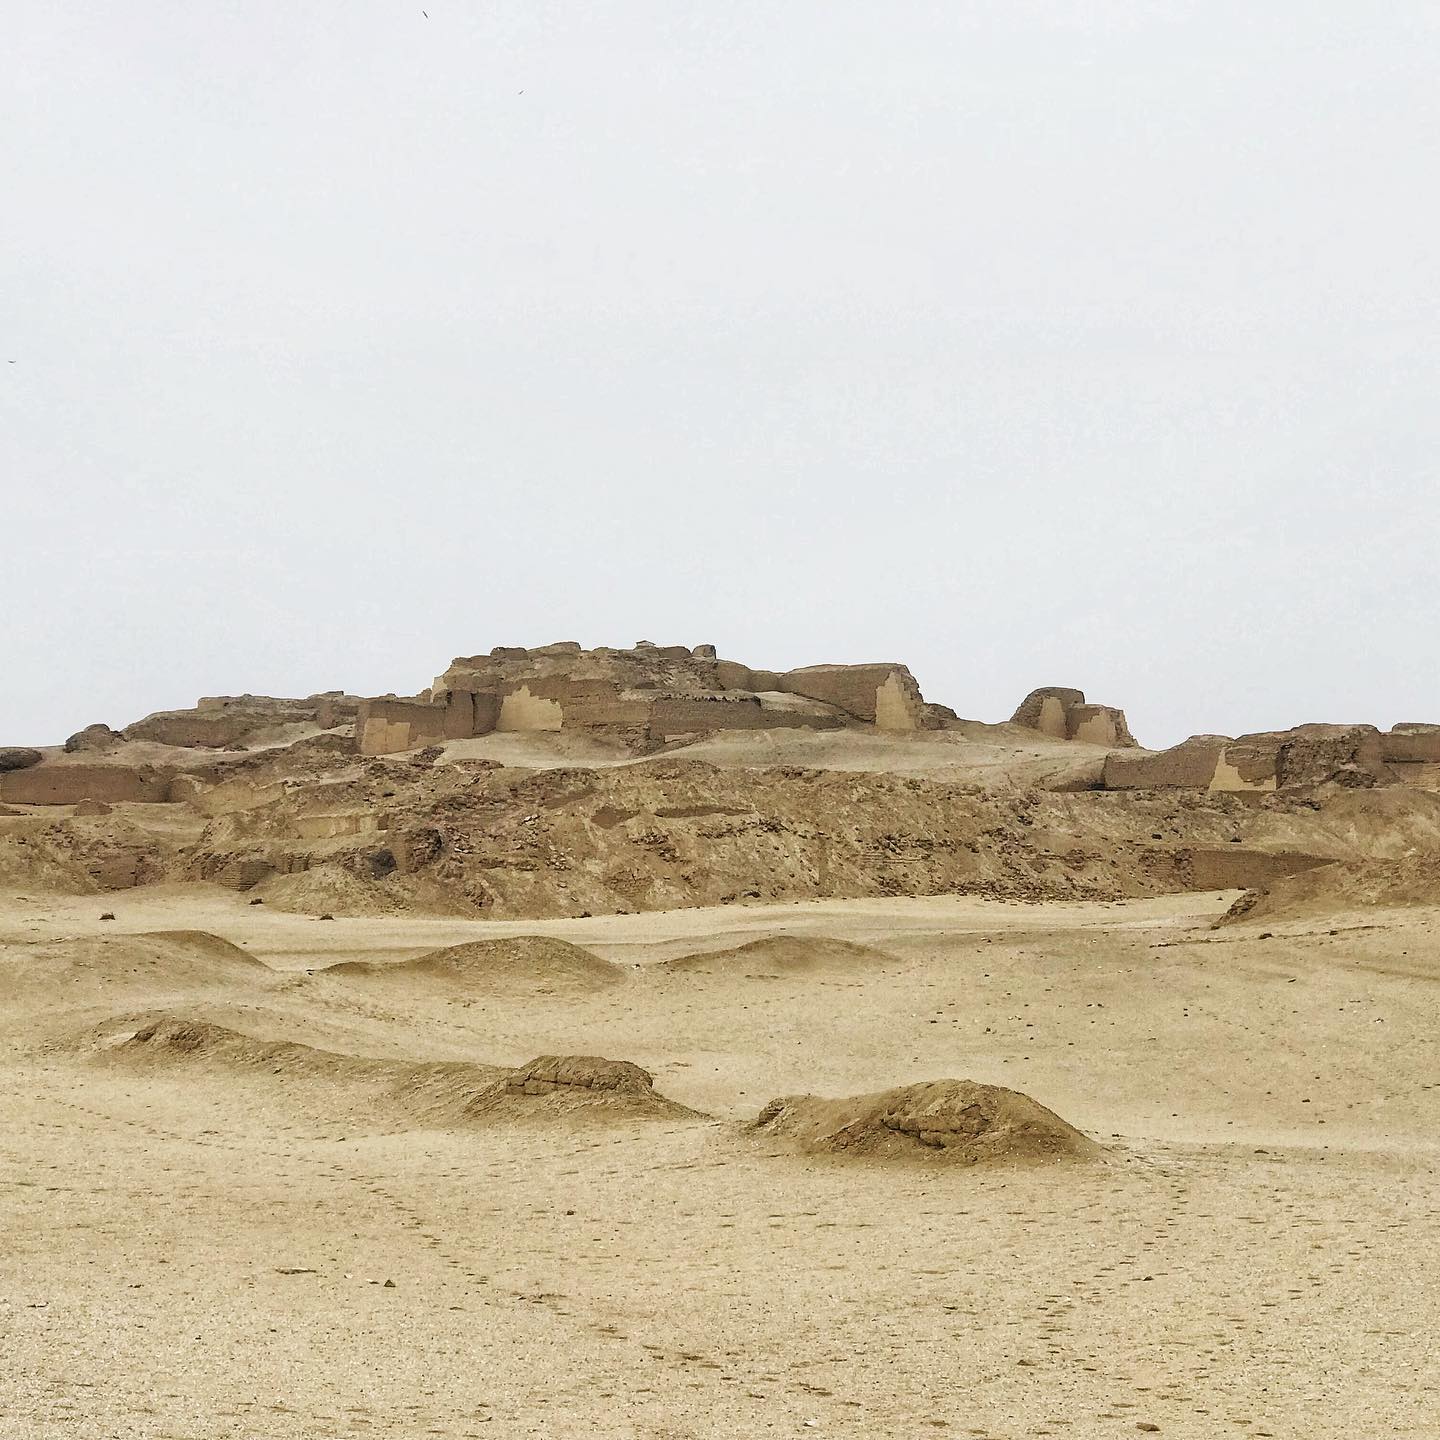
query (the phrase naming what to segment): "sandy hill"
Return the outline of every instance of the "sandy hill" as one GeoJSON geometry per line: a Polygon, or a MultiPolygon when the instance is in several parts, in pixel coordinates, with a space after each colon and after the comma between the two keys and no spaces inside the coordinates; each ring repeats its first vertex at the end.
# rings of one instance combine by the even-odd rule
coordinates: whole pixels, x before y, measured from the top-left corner
{"type": "Polygon", "coordinates": [[[583,647],[563,642],[459,657],[418,695],[367,699],[329,690],[296,700],[249,694],[204,697],[193,710],[158,712],[121,730],[90,724],[58,747],[6,747],[0,781],[0,888],[98,894],[165,882],[214,881],[300,915],[560,917],[750,902],[967,893],[1023,900],[1083,900],[1260,886],[1326,862],[1392,858],[1411,849],[1440,854],[1440,726],[1311,725],[1238,737],[1199,736],[1161,753],[1136,747],[1120,711],[1060,685],[1033,690],[1007,722],[982,725],[926,701],[903,664],[817,665],[773,673],[718,658],[711,646],[583,647]]]}
{"type": "Polygon", "coordinates": [[[1440,796],[1414,787],[1254,797],[1169,790],[1115,793],[1005,783],[993,740],[984,741],[971,779],[964,779],[962,743],[936,778],[919,771],[725,764],[673,755],[640,764],[522,768],[437,757],[364,759],[342,750],[250,756],[252,771],[171,802],[116,802],[105,815],[73,815],[74,807],[30,806],[0,818],[0,882],[9,889],[93,893],[174,881],[214,881],[298,914],[545,917],[663,909],[686,905],[963,892],[1021,899],[1099,899],[1256,885],[1330,859],[1367,858],[1396,847],[1440,849],[1440,796]]]}

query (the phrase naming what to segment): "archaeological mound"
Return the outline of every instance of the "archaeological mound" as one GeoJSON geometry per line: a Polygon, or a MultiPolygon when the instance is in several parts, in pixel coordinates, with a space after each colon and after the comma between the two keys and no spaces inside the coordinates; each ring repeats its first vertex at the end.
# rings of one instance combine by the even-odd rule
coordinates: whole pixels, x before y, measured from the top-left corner
{"type": "Polygon", "coordinates": [[[636,1064],[593,1056],[552,1055],[539,1057],[509,1073],[479,1094],[468,1108],[470,1118],[492,1116],[498,1119],[545,1119],[561,1117],[604,1120],[700,1118],[697,1113],[656,1091],[652,1074],[636,1064]]]}
{"type": "Polygon", "coordinates": [[[929,1156],[960,1164],[1057,1161],[1099,1156],[1101,1148],[1053,1112],[1020,1092],[967,1080],[944,1079],[855,1096],[832,1099],[809,1095],[777,1098],[765,1106],[755,1121],[756,1131],[787,1140],[803,1152],[898,1160],[929,1156]]]}

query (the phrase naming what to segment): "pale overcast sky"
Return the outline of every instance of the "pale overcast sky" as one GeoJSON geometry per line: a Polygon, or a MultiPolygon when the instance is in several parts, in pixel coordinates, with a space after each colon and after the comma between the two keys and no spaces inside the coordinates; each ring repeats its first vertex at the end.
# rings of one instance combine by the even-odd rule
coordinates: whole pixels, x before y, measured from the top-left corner
{"type": "Polygon", "coordinates": [[[885,0],[657,0],[376,3],[29,0],[6,8],[0,91],[0,743],[52,743],[93,720],[119,725],[211,692],[414,691],[459,654],[507,643],[704,643],[756,666],[900,658],[932,697],[978,719],[1004,719],[1032,685],[1070,684],[1126,709],[1143,743],[1327,720],[1440,720],[1440,199],[1440,11],[1434,3],[1309,0],[885,0]]]}

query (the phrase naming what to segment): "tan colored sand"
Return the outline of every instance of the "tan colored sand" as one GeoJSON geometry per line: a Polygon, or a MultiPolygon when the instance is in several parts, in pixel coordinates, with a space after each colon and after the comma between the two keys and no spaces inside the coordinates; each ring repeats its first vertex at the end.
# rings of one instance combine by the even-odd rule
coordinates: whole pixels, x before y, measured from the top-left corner
{"type": "Polygon", "coordinates": [[[0,1437],[626,1436],[921,1435],[1124,1437],[1153,1424],[1165,1436],[1433,1436],[1440,1428],[1433,1342],[1439,1320],[1435,1026],[1438,911],[1419,908],[1331,925],[1323,917],[1210,929],[1233,893],[1105,904],[1027,906],[951,898],[740,907],[508,924],[389,917],[323,921],[272,910],[218,887],[177,886],[96,897],[9,897],[0,909],[0,1300],[0,1437]],[[1104,1159],[1078,1166],[961,1168],[808,1156],[748,1125],[779,1094],[853,1095],[947,1077],[1017,1089],[1104,1145],[1104,1159]],[[644,1066],[661,1095],[714,1118],[599,1113],[593,1106],[457,1120],[452,1091],[543,1055],[599,1056],[644,1066]],[[473,992],[415,969],[412,986],[313,971],[338,961],[401,962],[468,940],[531,934],[559,937],[623,968],[616,984],[518,988],[471,966],[473,992]],[[158,1013],[202,1028],[204,1060],[171,1043],[142,1063],[96,1046],[158,1013]],[[665,965],[684,954],[725,952],[780,936],[750,953],[786,963],[665,965]]]}

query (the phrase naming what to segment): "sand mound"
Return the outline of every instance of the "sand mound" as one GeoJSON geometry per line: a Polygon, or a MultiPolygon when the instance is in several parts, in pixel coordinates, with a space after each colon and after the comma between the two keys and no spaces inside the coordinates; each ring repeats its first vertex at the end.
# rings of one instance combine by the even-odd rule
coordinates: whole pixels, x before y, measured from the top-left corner
{"type": "Polygon", "coordinates": [[[241,947],[211,932],[199,930],[168,930],[139,933],[127,938],[155,948],[160,952],[182,954],[207,969],[210,974],[225,973],[252,975],[256,972],[270,973],[268,966],[241,947]]]}
{"type": "Polygon", "coordinates": [[[79,937],[4,948],[0,955],[0,995],[47,1006],[91,1003],[117,993],[138,997],[150,997],[179,991],[253,989],[275,973],[235,944],[205,931],[165,931],[146,933],[79,937]]]}
{"type": "Polygon", "coordinates": [[[777,977],[820,972],[851,972],[895,963],[894,957],[881,950],[861,944],[822,936],[775,935],[762,938],[726,949],[698,952],[660,963],[659,968],[671,972],[720,975],[777,977]]]}
{"type": "Polygon", "coordinates": [[[466,1062],[414,1062],[338,1053],[291,1041],[262,1039],[204,1019],[166,1013],[108,1022],[85,1035],[80,1048],[93,1058],[193,1077],[208,1073],[232,1082],[245,1075],[286,1089],[288,1101],[310,1110],[364,1112],[384,1122],[442,1127],[494,1120],[550,1119],[567,1116],[609,1119],[682,1118],[696,1114],[655,1091],[651,1074],[631,1063],[587,1056],[542,1056],[514,1070],[466,1062]],[[302,1089],[286,1083],[304,1081],[302,1089]]]}
{"type": "Polygon", "coordinates": [[[155,1066],[186,1065],[232,1070],[256,1069],[271,1074],[321,1074],[336,1077],[367,1073],[378,1064],[293,1042],[265,1040],[201,1019],[167,1014],[107,1023],[95,1032],[94,1048],[113,1059],[155,1066]]]}
{"type": "Polygon", "coordinates": [[[766,1105],[755,1122],[755,1129],[792,1140],[804,1151],[884,1158],[901,1158],[931,1155],[963,1164],[1084,1158],[1100,1154],[1100,1147],[1046,1108],[1019,1092],[966,1080],[939,1080],[863,1095],[834,1099],[809,1096],[778,1098],[766,1105]]]}
{"type": "Polygon", "coordinates": [[[564,940],[541,936],[520,936],[473,941],[436,950],[406,961],[393,963],[349,962],[330,967],[322,973],[372,979],[395,979],[421,976],[472,992],[509,993],[581,993],[601,990],[625,980],[624,969],[564,940]]]}
{"type": "Polygon", "coordinates": [[[697,1117],[697,1113],[655,1091],[652,1074],[632,1063],[591,1056],[541,1056],[514,1070],[479,1096],[469,1108],[469,1115],[512,1119],[571,1117],[593,1119],[655,1119],[697,1117]]]}
{"type": "Polygon", "coordinates": [[[362,1112],[392,1124],[445,1125],[464,1121],[478,1098],[509,1073],[501,1067],[467,1062],[429,1062],[374,1058],[326,1050],[294,1041],[266,1039],[197,1017],[164,1013],[106,1022],[82,1038],[81,1050],[94,1058],[153,1071],[177,1073],[188,1081],[207,1075],[232,1086],[236,1079],[249,1078],[281,1086],[289,1103],[305,1110],[333,1113],[362,1112]]]}
{"type": "Polygon", "coordinates": [[[305,871],[271,877],[255,887],[253,893],[274,908],[295,913],[359,917],[379,917],[399,915],[476,916],[476,907],[461,895],[432,880],[410,875],[392,874],[376,879],[364,878],[336,865],[323,865],[305,871]]]}
{"type": "Polygon", "coordinates": [[[1425,854],[1390,860],[1333,863],[1277,879],[1262,889],[1249,891],[1236,902],[1217,924],[1224,925],[1244,921],[1277,920],[1364,909],[1396,907],[1440,907],[1440,856],[1425,854]]]}

